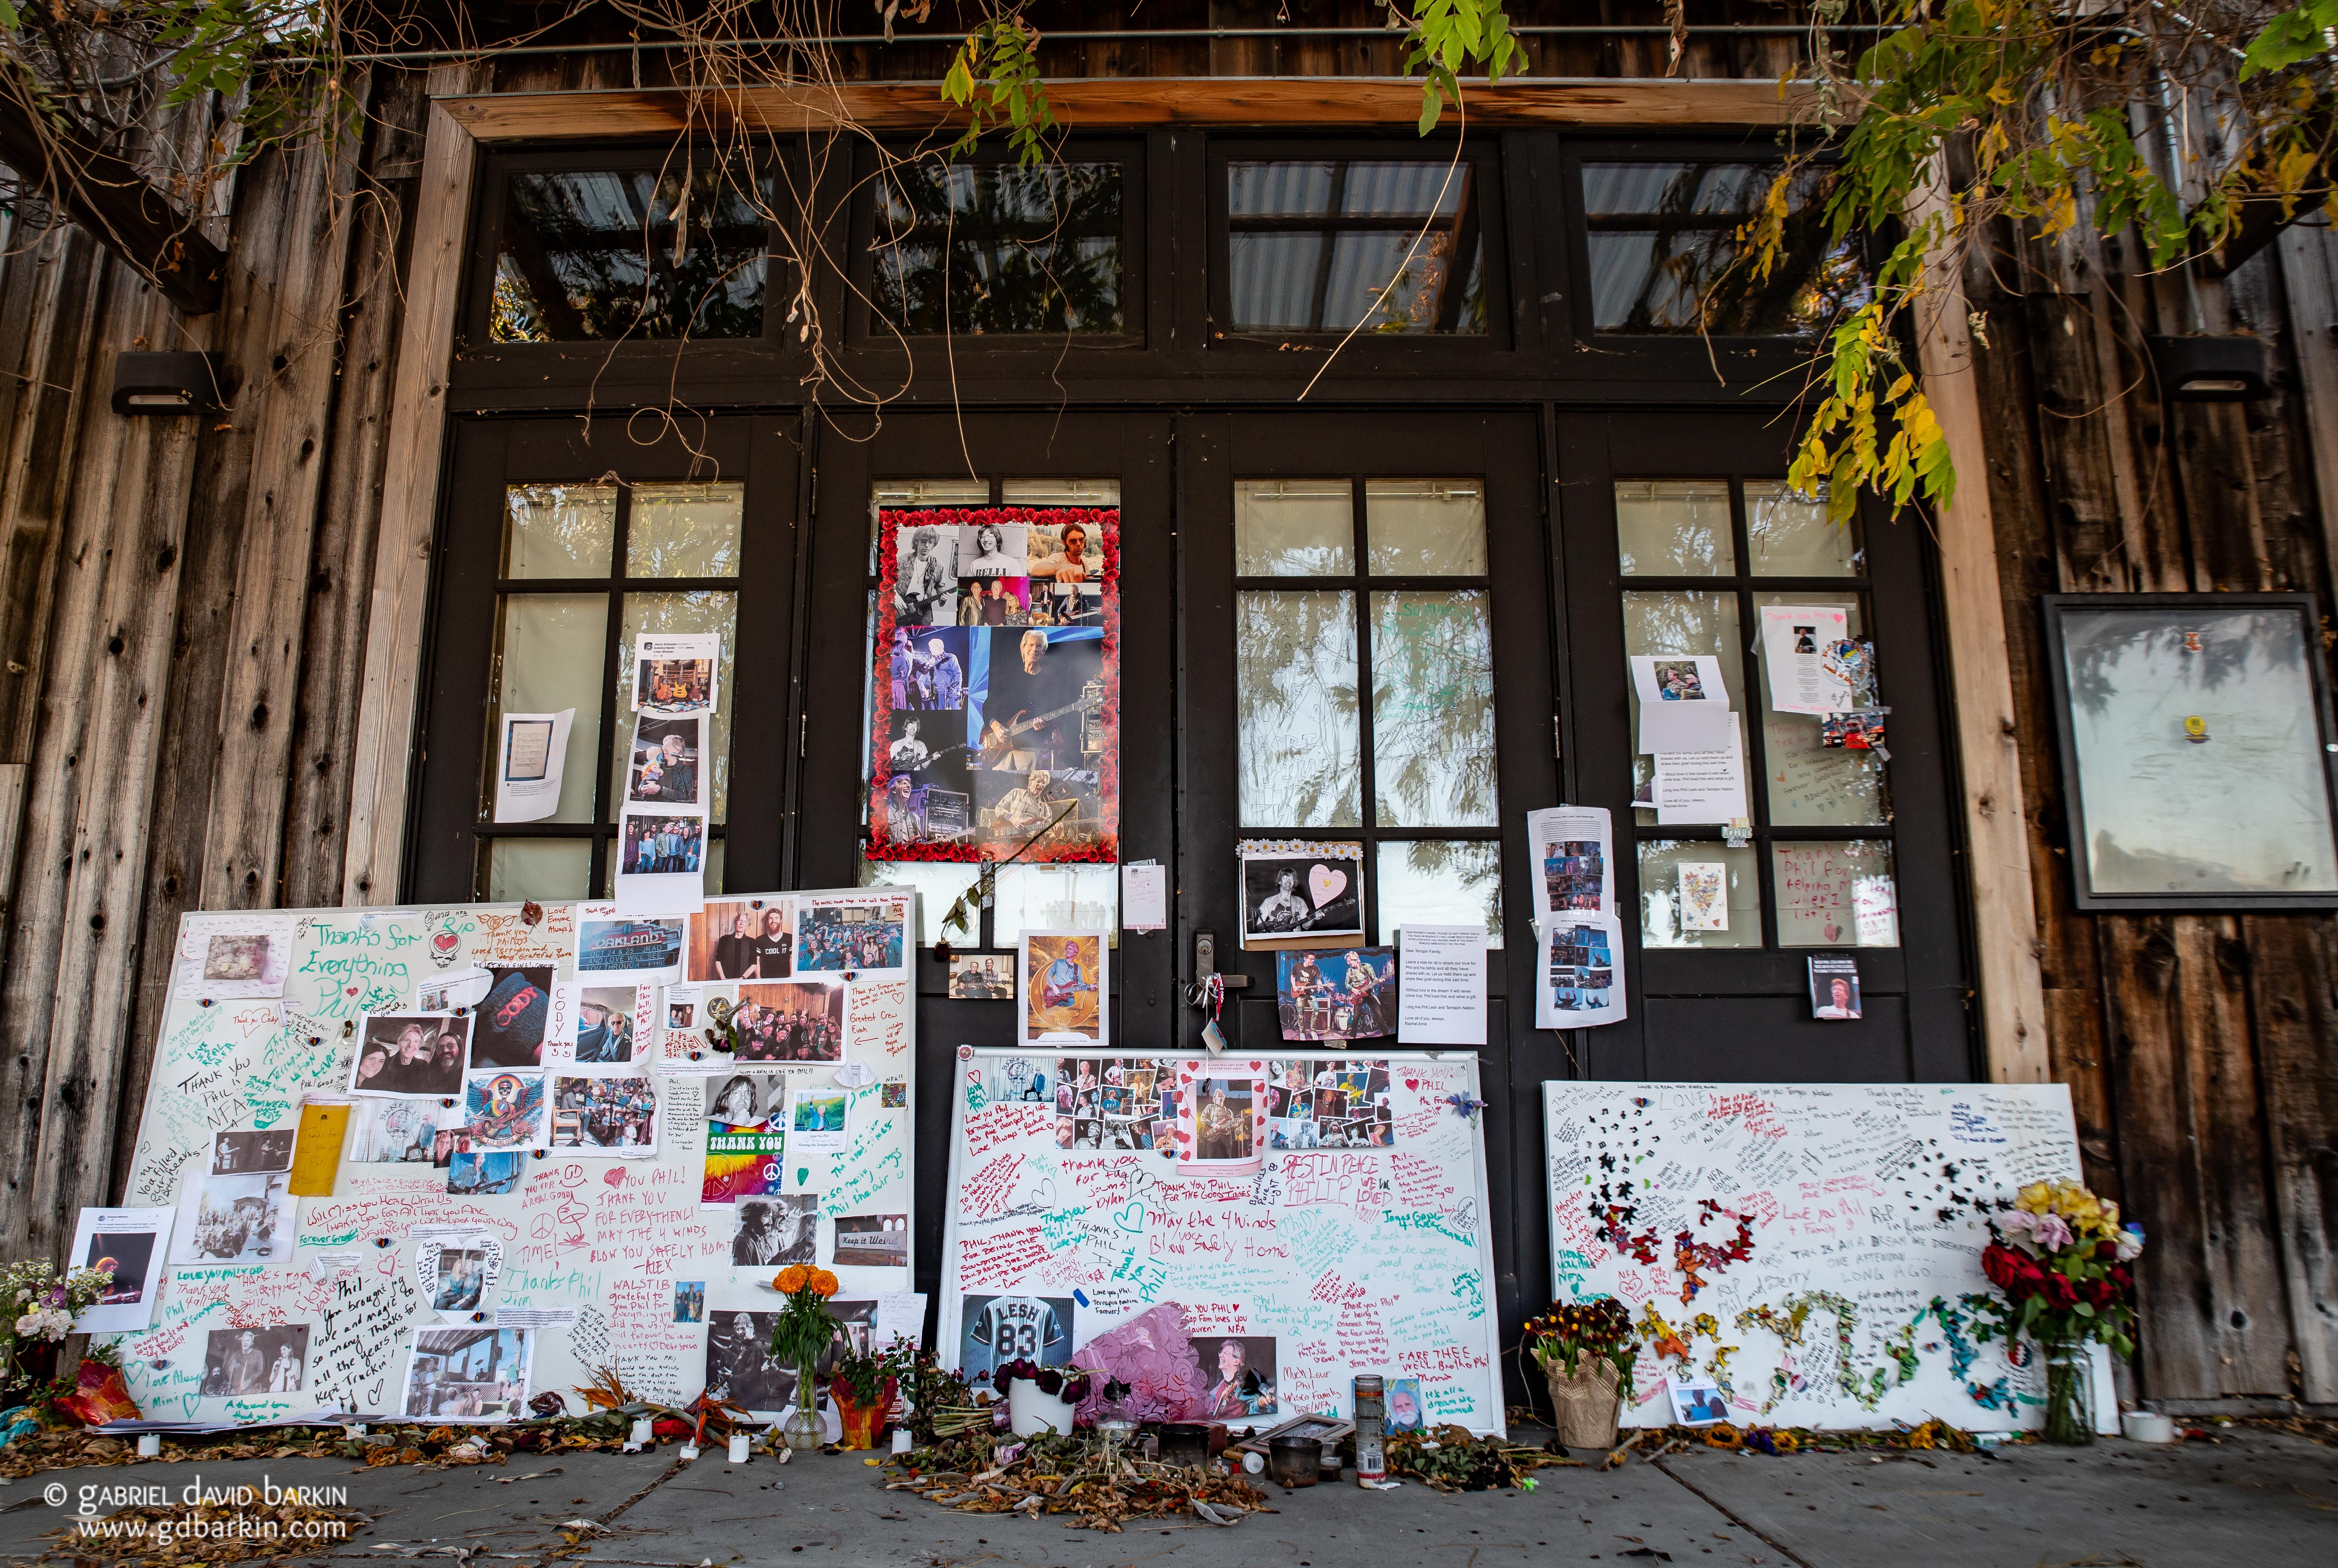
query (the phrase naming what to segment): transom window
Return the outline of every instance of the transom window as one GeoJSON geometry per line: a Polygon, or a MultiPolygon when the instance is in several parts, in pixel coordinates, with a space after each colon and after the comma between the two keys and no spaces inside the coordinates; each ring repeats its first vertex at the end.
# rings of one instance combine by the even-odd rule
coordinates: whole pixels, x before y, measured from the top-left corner
{"type": "Polygon", "coordinates": [[[722,636],[706,758],[693,760],[706,773],[709,806],[708,890],[720,891],[734,692],[732,663],[744,496],[742,482],[518,484],[506,488],[504,540],[497,574],[497,621],[479,813],[478,897],[487,900],[589,897],[614,887],[610,842],[616,831],[634,739],[631,696],[635,637],[640,633],[717,632],[722,636]],[[502,826],[493,822],[500,716],[506,712],[555,712],[575,710],[565,755],[558,808],[541,822],[502,826]]]}
{"type": "MultiPolygon", "coordinates": [[[[1819,717],[1774,710],[1759,613],[1765,605],[1842,608],[1848,639],[1869,640],[1867,566],[1857,520],[1841,526],[1828,519],[1823,500],[1795,495],[1781,480],[1728,478],[1617,482],[1615,491],[1626,655],[1714,656],[1744,745],[1751,835],[1742,848],[1726,844],[1723,827],[1661,827],[1652,802],[1655,759],[1635,754],[1635,808],[1644,946],[1739,947],[1897,946],[1899,939],[1891,805],[1885,759],[1874,749],[1825,743],[1819,717]],[[1709,886],[1718,866],[1726,913],[1683,888],[1709,886]]],[[[1865,709],[1880,704],[1872,659],[1853,701],[1865,709]]],[[[1629,695],[1631,736],[1639,736],[1639,695],[1629,695]]]]}
{"type": "Polygon", "coordinates": [[[1127,288],[1124,253],[1124,171],[1118,162],[1050,162],[1038,166],[953,162],[929,158],[893,169],[879,180],[871,305],[877,317],[909,335],[1036,333],[1114,335],[1127,329],[1127,288]]]}
{"type": "Polygon", "coordinates": [[[1364,839],[1368,936],[1387,942],[1401,924],[1485,925],[1489,946],[1501,946],[1494,699],[1485,492],[1482,480],[1351,476],[1235,483],[1235,642],[1241,838],[1280,838],[1315,836],[1364,839]]]}
{"type": "Polygon", "coordinates": [[[1226,164],[1231,328],[1239,331],[1308,331],[1482,335],[1488,330],[1476,167],[1467,158],[1448,162],[1352,160],[1234,161],[1226,164]]]}

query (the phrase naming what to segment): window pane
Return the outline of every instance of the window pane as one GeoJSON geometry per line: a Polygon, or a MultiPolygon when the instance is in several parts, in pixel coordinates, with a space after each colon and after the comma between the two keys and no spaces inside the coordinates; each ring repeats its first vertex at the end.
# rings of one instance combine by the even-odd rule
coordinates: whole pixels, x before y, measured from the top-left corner
{"type": "Polygon", "coordinates": [[[1429,575],[1483,576],[1488,573],[1484,486],[1478,480],[1370,479],[1366,484],[1366,517],[1370,570],[1373,574],[1397,576],[1429,575]]]}
{"type": "Polygon", "coordinates": [[[590,839],[497,838],[487,841],[481,898],[491,903],[570,901],[590,897],[590,839]]]}
{"type": "Polygon", "coordinates": [[[1351,483],[1344,479],[1238,481],[1235,485],[1236,574],[1257,576],[1345,576],[1353,574],[1352,545],[1354,532],[1351,483]]]}
{"type": "Polygon", "coordinates": [[[1117,163],[1052,163],[1032,168],[927,161],[898,170],[879,184],[872,307],[879,315],[908,334],[1115,333],[1124,330],[1123,173],[1117,163]],[[947,299],[943,278],[945,244],[948,249],[947,299]]]}
{"type": "Polygon", "coordinates": [[[1824,169],[1806,168],[1789,191],[1782,262],[1764,278],[1734,263],[1738,260],[1737,229],[1759,211],[1777,171],[1776,164],[1694,163],[1586,163],[1582,174],[1596,330],[1618,333],[1708,333],[1718,336],[1811,336],[1825,328],[1842,310],[1865,301],[1870,290],[1855,241],[1829,244],[1823,211],[1824,169]]]}
{"type": "Polygon", "coordinates": [[[1816,497],[1801,495],[1781,481],[1746,481],[1744,487],[1752,573],[1758,575],[1812,577],[1861,576],[1865,569],[1858,514],[1841,525],[1827,517],[1824,485],[1816,497]]]}
{"type": "Polygon", "coordinates": [[[1364,330],[1389,334],[1484,334],[1487,329],[1479,220],[1472,164],[1422,161],[1238,162],[1228,164],[1229,286],[1233,330],[1364,330]]]}
{"type": "Polygon", "coordinates": [[[1382,827],[1493,826],[1497,820],[1493,701],[1488,591],[1468,590],[1448,593],[1387,592],[1371,595],[1375,821],[1382,827]]]}
{"type": "Polygon", "coordinates": [[[743,505],[743,482],[644,484],[635,486],[627,533],[627,575],[634,577],[725,577],[738,574],[743,505]]]}
{"type": "Polygon", "coordinates": [[[1482,841],[1381,841],[1376,858],[1378,933],[1381,944],[1394,943],[1398,930],[1405,925],[1469,926],[1482,921],[1490,949],[1503,946],[1498,843],[1482,841]]]}
{"type": "MultiPolygon", "coordinates": [[[[943,939],[942,921],[958,897],[977,882],[981,867],[973,864],[939,862],[874,862],[864,859],[860,862],[859,885],[862,887],[895,886],[915,887],[920,895],[920,945],[930,946],[943,939]]],[[[981,931],[979,908],[971,912],[965,930],[950,932],[949,939],[955,947],[964,949],[978,947],[981,931]]]]}
{"type": "Polygon", "coordinates": [[[1753,848],[1733,849],[1716,840],[1644,839],[1637,848],[1644,947],[1760,947],[1763,944],[1756,857],[1753,848]],[[1720,897],[1714,897],[1713,867],[1719,866],[1720,897]]]}
{"type": "Polygon", "coordinates": [[[1621,481],[1616,487],[1620,564],[1624,575],[1682,576],[1734,574],[1734,569],[1729,487],[1725,481],[1621,481]]]}
{"type": "Polygon", "coordinates": [[[622,801],[635,716],[631,708],[634,639],[639,633],[719,632],[722,635],[716,674],[716,702],[708,728],[710,822],[726,820],[731,719],[734,705],[733,668],[736,594],[726,591],[625,594],[614,690],[620,743],[613,748],[609,819],[616,819],[616,803],[622,801]]]}
{"type": "Polygon", "coordinates": [[[1892,850],[1889,839],[1772,844],[1773,886],[1779,946],[1899,946],[1892,850]]]}
{"type": "MultiPolygon", "coordinates": [[[[1745,711],[1737,596],[1727,591],[1682,590],[1623,594],[1626,654],[1716,654],[1733,712],[1745,711]]],[[[1636,799],[1642,798],[1654,778],[1654,758],[1634,751],[1636,799]]],[[[1639,703],[1636,687],[1626,676],[1629,744],[1637,748],[1639,703]]],[[[1651,808],[1640,808],[1636,819],[1643,826],[1656,826],[1656,812],[1651,808]]]]}
{"type": "Polygon", "coordinates": [[[1016,863],[1001,867],[997,877],[993,930],[997,946],[1012,947],[1024,929],[1101,929],[1110,933],[1110,945],[1118,946],[1118,868],[1117,865],[1016,863]]]}
{"type": "Polygon", "coordinates": [[[1098,479],[1006,479],[1001,483],[1002,504],[1011,505],[1080,507],[1117,507],[1120,504],[1120,481],[1117,477],[1098,479]]]}
{"type": "MultiPolygon", "coordinates": [[[[1891,820],[1883,761],[1873,750],[1822,745],[1822,720],[1816,716],[1772,710],[1766,647],[1758,650],[1767,793],[1772,823],[1785,826],[1877,826],[1891,820]]],[[[1842,606],[1847,611],[1846,630],[1852,639],[1864,637],[1861,594],[1797,593],[1757,594],[1756,607],[1783,603],[1821,607],[1842,606]]],[[[1862,707],[1877,707],[1879,701],[1872,667],[1855,701],[1862,707]]]]}
{"type": "Polygon", "coordinates": [[[1353,594],[1344,591],[1243,592],[1236,602],[1237,693],[1241,756],[1241,822],[1258,828],[1343,827],[1361,825],[1358,699],[1358,649],[1353,594]]]}
{"type": "Polygon", "coordinates": [[[501,343],[617,338],[734,338],[761,337],[768,230],[761,194],[739,160],[722,160],[668,173],[649,170],[514,173],[507,180],[490,325],[490,340],[501,343]],[[675,228],[677,213],[688,230],[678,258],[675,228]]]}
{"type": "Polygon", "coordinates": [[[593,780],[598,760],[603,664],[605,653],[608,606],[605,594],[511,594],[502,597],[495,683],[496,710],[490,715],[482,802],[483,820],[492,815],[495,769],[501,752],[496,740],[502,712],[555,712],[575,709],[564,760],[559,808],[544,821],[586,822],[594,820],[593,780]]]}
{"type": "Polygon", "coordinates": [[[614,538],[617,494],[615,485],[520,485],[507,487],[506,535],[501,575],[509,578],[604,578],[609,575],[614,538]]]}

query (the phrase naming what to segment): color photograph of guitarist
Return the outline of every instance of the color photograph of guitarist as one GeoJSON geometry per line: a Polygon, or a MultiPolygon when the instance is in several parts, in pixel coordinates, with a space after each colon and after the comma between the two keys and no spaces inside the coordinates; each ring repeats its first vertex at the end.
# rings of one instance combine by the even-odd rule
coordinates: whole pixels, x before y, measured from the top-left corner
{"type": "Polygon", "coordinates": [[[1024,993],[1027,1006],[1027,1037],[1032,1039],[1102,1041],[1099,937],[1033,934],[1027,937],[1024,993]]]}
{"type": "Polygon", "coordinates": [[[992,636],[989,677],[984,708],[984,742],[978,765],[986,769],[1027,773],[1036,768],[1082,768],[1083,700],[1090,682],[1101,680],[1103,646],[1100,634],[1085,628],[1048,630],[1032,628],[1016,639],[992,636]]]}

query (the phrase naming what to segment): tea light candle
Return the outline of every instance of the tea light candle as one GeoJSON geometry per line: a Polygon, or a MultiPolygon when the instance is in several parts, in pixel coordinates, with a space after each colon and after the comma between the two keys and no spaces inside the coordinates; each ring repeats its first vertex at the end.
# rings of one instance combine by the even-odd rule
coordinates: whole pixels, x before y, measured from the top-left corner
{"type": "Polygon", "coordinates": [[[907,1428],[897,1428],[892,1434],[891,1452],[896,1455],[909,1454],[914,1445],[911,1433],[907,1428]]]}
{"type": "Polygon", "coordinates": [[[139,1435],[136,1453],[142,1457],[158,1457],[161,1453],[161,1434],[153,1431],[139,1435]]]}
{"type": "Polygon", "coordinates": [[[742,1431],[733,1433],[729,1436],[728,1459],[731,1464],[746,1464],[750,1460],[751,1434],[742,1431]]]}
{"type": "Polygon", "coordinates": [[[626,1448],[628,1452],[653,1446],[654,1442],[651,1417],[643,1416],[634,1419],[626,1448]]]}

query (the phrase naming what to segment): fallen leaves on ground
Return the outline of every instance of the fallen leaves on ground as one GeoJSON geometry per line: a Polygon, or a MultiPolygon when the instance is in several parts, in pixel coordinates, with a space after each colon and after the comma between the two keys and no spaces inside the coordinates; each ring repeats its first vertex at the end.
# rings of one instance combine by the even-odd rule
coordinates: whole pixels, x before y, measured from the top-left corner
{"type": "Polygon", "coordinates": [[[90,1521],[75,1520],[48,1534],[56,1543],[41,1560],[83,1563],[93,1561],[121,1568],[208,1568],[234,1563],[279,1563],[330,1553],[346,1544],[372,1516],[350,1509],[290,1503],[131,1506],[90,1521]]]}

